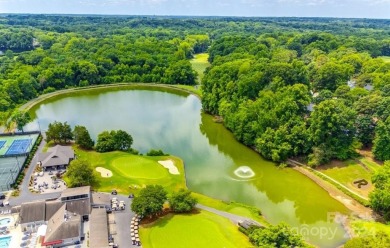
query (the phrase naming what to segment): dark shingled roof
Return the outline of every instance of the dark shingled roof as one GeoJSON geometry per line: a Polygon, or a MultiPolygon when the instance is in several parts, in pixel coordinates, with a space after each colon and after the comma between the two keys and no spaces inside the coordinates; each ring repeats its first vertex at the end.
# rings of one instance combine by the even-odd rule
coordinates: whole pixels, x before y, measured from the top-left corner
{"type": "Polygon", "coordinates": [[[90,226],[94,228],[90,228],[90,247],[99,248],[107,248],[109,247],[108,240],[108,223],[106,209],[104,208],[94,208],[96,209],[92,209],[90,220],[90,226]]]}
{"type": "Polygon", "coordinates": [[[45,236],[44,243],[67,239],[70,238],[79,237],[80,235],[81,216],[76,214],[76,215],[66,210],[66,204],[64,204],[53,216],[48,222],[47,230],[45,236]]]}
{"type": "Polygon", "coordinates": [[[20,222],[21,224],[33,222],[38,221],[44,221],[45,219],[45,201],[39,201],[35,202],[24,203],[21,205],[20,216],[20,222]]]}
{"type": "Polygon", "coordinates": [[[45,214],[46,212],[45,219],[47,221],[54,216],[53,215],[66,203],[63,203],[59,201],[53,201],[49,202],[46,202],[46,209],[45,214]]]}
{"type": "Polygon", "coordinates": [[[111,203],[111,199],[109,194],[105,193],[92,193],[92,205],[110,205],[111,203]]]}
{"type": "Polygon", "coordinates": [[[66,202],[67,210],[73,213],[79,214],[79,215],[83,216],[85,215],[89,215],[91,211],[91,208],[90,199],[82,199],[80,200],[74,200],[66,202]]]}
{"type": "Polygon", "coordinates": [[[54,166],[63,165],[68,165],[71,159],[74,159],[74,152],[72,148],[68,146],[55,145],[57,146],[50,148],[49,148],[47,152],[38,154],[38,160],[42,162],[42,167],[54,166]]]}

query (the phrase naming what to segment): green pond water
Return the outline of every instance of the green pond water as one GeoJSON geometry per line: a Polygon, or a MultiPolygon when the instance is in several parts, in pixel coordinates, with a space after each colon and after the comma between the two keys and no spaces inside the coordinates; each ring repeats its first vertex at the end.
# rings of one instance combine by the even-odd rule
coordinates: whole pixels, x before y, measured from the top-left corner
{"type": "Polygon", "coordinates": [[[165,152],[181,157],[185,163],[187,183],[189,189],[212,197],[228,201],[235,201],[258,207],[269,222],[275,224],[283,221],[298,229],[310,243],[323,247],[335,247],[346,241],[347,237],[342,226],[330,217],[337,213],[348,214],[348,210],[340,203],[329,196],[327,192],[306,177],[291,169],[279,169],[271,162],[265,160],[257,153],[236,141],[231,133],[220,124],[214,122],[212,116],[202,113],[200,100],[193,95],[152,88],[138,88],[134,90],[108,90],[96,89],[58,96],[35,106],[31,111],[36,118],[35,122],[28,125],[26,129],[47,129],[48,124],[54,121],[68,122],[71,126],[78,125],[86,126],[95,140],[98,134],[105,130],[126,130],[133,136],[135,148],[144,153],[151,149],[161,149],[165,152]]]}

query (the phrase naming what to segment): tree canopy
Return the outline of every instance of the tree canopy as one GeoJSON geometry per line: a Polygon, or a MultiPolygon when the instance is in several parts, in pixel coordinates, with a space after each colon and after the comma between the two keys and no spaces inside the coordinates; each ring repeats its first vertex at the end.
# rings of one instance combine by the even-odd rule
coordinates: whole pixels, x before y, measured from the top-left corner
{"type": "Polygon", "coordinates": [[[129,151],[131,150],[131,146],[133,142],[132,136],[126,132],[122,130],[114,130],[110,131],[105,131],[99,134],[98,137],[95,149],[99,152],[120,151],[129,151]]]}
{"type": "Polygon", "coordinates": [[[169,196],[169,202],[171,209],[175,212],[180,213],[187,212],[191,212],[195,206],[197,202],[197,201],[192,195],[191,197],[191,192],[188,190],[182,189],[178,190],[180,191],[174,192],[169,196]]]}
{"type": "Polygon", "coordinates": [[[85,149],[92,149],[94,145],[94,141],[92,140],[88,131],[86,127],[84,126],[75,125],[73,132],[74,139],[76,144],[85,149]]]}
{"type": "Polygon", "coordinates": [[[282,223],[275,226],[271,226],[266,228],[259,228],[255,229],[249,234],[249,238],[252,243],[257,247],[271,247],[276,248],[283,247],[287,248],[288,247],[308,247],[303,240],[301,236],[295,233],[286,225],[286,224],[282,223]]]}
{"type": "Polygon", "coordinates": [[[97,181],[96,173],[94,169],[88,161],[79,159],[75,159],[77,160],[72,160],[67,169],[67,172],[65,173],[65,177],[69,187],[91,186],[95,185],[97,181]]]}
{"type": "Polygon", "coordinates": [[[386,161],[383,167],[376,171],[372,177],[372,181],[376,188],[370,193],[370,204],[373,209],[378,212],[384,215],[387,220],[390,220],[390,161],[386,161]]]}
{"type": "Polygon", "coordinates": [[[46,141],[48,142],[52,141],[57,144],[58,143],[66,143],[70,142],[73,138],[73,135],[72,130],[70,126],[67,122],[62,123],[62,122],[55,121],[54,123],[50,123],[48,126],[48,130],[46,132],[46,141]]]}
{"type": "Polygon", "coordinates": [[[227,128],[231,130],[239,141],[258,150],[264,157],[276,161],[284,161],[288,158],[298,156],[310,159],[312,166],[332,158],[344,159],[353,156],[351,139],[355,147],[374,145],[374,156],[383,161],[387,152],[385,131],[389,124],[385,121],[390,115],[390,65],[380,56],[390,56],[389,26],[387,20],[320,18],[298,18],[180,17],[143,17],[36,15],[3,15],[0,27],[0,124],[6,124],[17,107],[42,94],[62,89],[114,83],[138,83],[195,84],[196,76],[188,60],[196,53],[208,52],[211,65],[206,71],[201,86],[203,111],[220,116],[227,128]],[[321,115],[315,112],[324,110],[324,101],[336,101],[341,106],[330,109],[328,115],[336,125],[343,124],[338,119],[345,113],[350,113],[346,129],[332,138],[332,145],[325,139],[325,131],[337,132],[314,125],[321,115]],[[322,135],[312,132],[322,130],[322,135]]]}
{"type": "Polygon", "coordinates": [[[12,122],[13,120],[16,124],[17,129],[22,131],[23,133],[23,127],[28,123],[32,121],[31,117],[28,113],[28,112],[16,110],[12,116],[12,122]]]}
{"type": "Polygon", "coordinates": [[[147,185],[146,187],[140,190],[139,195],[135,197],[132,203],[131,207],[132,211],[133,211],[141,216],[147,216],[151,217],[160,213],[163,209],[163,205],[167,199],[167,193],[165,189],[160,185],[147,185]]]}

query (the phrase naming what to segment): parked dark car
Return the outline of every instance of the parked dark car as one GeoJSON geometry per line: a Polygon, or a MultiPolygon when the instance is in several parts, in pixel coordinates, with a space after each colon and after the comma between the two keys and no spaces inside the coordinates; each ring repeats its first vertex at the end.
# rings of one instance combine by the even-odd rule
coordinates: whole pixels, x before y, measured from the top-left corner
{"type": "Polygon", "coordinates": [[[114,239],[112,235],[110,234],[108,238],[109,243],[113,243],[114,241],[114,239]]]}
{"type": "Polygon", "coordinates": [[[112,190],[111,194],[113,195],[117,195],[117,191],[115,190],[116,189],[112,190]]]}
{"type": "Polygon", "coordinates": [[[0,193],[0,200],[6,199],[4,198],[6,197],[5,194],[1,193],[0,193]]]}
{"type": "Polygon", "coordinates": [[[134,198],[134,194],[132,193],[130,194],[129,194],[128,198],[134,198]]]}

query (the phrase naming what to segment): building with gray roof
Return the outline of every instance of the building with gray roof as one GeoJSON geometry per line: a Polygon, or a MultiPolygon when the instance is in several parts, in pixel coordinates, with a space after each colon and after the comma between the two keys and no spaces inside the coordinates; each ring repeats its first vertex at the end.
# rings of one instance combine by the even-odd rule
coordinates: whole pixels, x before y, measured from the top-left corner
{"type": "Polygon", "coordinates": [[[56,146],[49,148],[47,152],[38,154],[38,159],[40,162],[40,166],[45,170],[54,170],[64,168],[66,168],[69,164],[75,157],[74,151],[71,147],[67,146],[56,145],[56,146]]]}
{"type": "Polygon", "coordinates": [[[90,246],[96,248],[107,248],[109,247],[108,238],[108,222],[107,213],[105,209],[103,208],[94,208],[91,212],[90,224],[93,228],[90,229],[90,246]]]}

